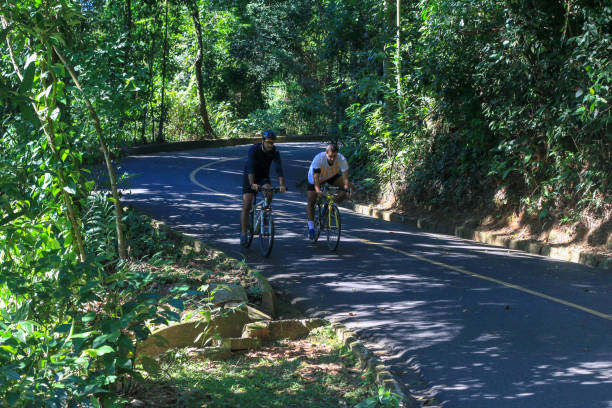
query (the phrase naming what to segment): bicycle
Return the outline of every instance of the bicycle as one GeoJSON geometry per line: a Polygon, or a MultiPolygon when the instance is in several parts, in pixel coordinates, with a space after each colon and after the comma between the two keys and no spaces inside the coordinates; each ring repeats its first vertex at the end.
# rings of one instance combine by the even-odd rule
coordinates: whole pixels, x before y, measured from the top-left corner
{"type": "Polygon", "coordinates": [[[268,257],[272,250],[274,239],[274,227],[272,211],[267,193],[271,192],[276,193],[280,192],[280,188],[268,188],[260,187],[259,189],[263,194],[263,198],[258,203],[256,195],[253,196],[253,202],[248,216],[247,237],[247,241],[245,245],[247,248],[251,245],[254,235],[258,234],[260,239],[260,251],[263,257],[268,257]]]}
{"type": "Polygon", "coordinates": [[[324,184],[321,189],[325,196],[320,198],[315,202],[314,223],[314,235],[313,242],[317,242],[322,230],[326,230],[327,240],[327,246],[331,251],[335,251],[339,245],[341,233],[341,219],[339,209],[335,201],[335,194],[339,191],[344,191],[350,193],[350,189],[344,189],[340,187],[324,184]]]}

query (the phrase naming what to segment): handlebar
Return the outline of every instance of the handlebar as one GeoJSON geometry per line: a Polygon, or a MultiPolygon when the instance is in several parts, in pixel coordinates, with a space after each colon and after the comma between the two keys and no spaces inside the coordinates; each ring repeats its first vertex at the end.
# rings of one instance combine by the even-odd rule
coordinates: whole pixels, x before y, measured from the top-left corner
{"type": "MultiPolygon", "coordinates": [[[[280,187],[268,187],[258,186],[260,187],[256,190],[263,193],[268,192],[279,193],[281,192],[280,187]]],[[[289,190],[286,186],[284,191],[288,191],[289,190]]]]}
{"type": "Polygon", "coordinates": [[[335,186],[325,185],[321,187],[322,192],[332,192],[341,191],[350,193],[352,190],[351,188],[345,189],[341,187],[335,186]]]}

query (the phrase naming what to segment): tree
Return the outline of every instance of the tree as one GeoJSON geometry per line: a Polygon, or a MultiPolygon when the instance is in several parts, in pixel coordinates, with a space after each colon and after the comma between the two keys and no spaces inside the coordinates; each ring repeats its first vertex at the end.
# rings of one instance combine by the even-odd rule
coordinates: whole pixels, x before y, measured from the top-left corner
{"type": "Polygon", "coordinates": [[[202,75],[203,53],[203,45],[199,11],[197,0],[188,0],[188,6],[190,10],[196,34],[198,46],[198,50],[195,63],[194,70],[197,82],[199,102],[199,111],[201,120],[204,127],[205,136],[216,138],[213,130],[210,124],[209,118],[206,106],[206,102],[204,92],[204,83],[202,75]]]}

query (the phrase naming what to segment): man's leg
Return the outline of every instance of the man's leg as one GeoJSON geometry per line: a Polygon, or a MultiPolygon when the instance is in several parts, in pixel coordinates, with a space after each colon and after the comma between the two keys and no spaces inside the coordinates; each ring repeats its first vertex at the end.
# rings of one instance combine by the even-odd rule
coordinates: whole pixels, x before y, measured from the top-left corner
{"type": "Polygon", "coordinates": [[[247,231],[249,210],[250,211],[253,198],[253,193],[243,193],[243,200],[241,216],[241,234],[246,235],[247,231]]]}
{"type": "Polygon", "coordinates": [[[309,239],[314,239],[314,209],[315,203],[317,199],[317,195],[316,191],[312,191],[308,190],[307,193],[307,210],[306,208],[307,215],[307,219],[309,234],[309,239]]]}

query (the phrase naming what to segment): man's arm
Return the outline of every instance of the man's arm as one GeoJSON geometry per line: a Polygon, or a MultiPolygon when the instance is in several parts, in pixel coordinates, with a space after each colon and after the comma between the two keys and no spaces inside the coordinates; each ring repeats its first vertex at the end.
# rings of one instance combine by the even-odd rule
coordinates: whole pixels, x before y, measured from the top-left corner
{"type": "Polygon", "coordinates": [[[247,161],[247,166],[246,164],[247,169],[249,184],[249,185],[253,190],[257,191],[258,187],[257,185],[254,185],[255,181],[254,176],[255,169],[256,151],[255,146],[257,145],[253,145],[249,150],[248,152],[247,161]]]}
{"type": "Polygon", "coordinates": [[[321,193],[320,184],[320,169],[315,169],[317,168],[313,169],[313,178],[315,191],[320,194],[321,193]]]}
{"type": "Polygon", "coordinates": [[[350,186],[348,175],[348,171],[345,171],[340,174],[342,174],[342,178],[344,186],[344,189],[347,190],[351,187],[350,186]]]}
{"type": "Polygon", "coordinates": [[[280,156],[280,154],[277,150],[276,153],[274,157],[275,170],[278,177],[279,178],[280,190],[282,192],[286,191],[286,188],[284,179],[284,175],[282,166],[282,162],[280,156]]]}
{"type": "Polygon", "coordinates": [[[285,192],[286,191],[285,180],[284,182],[284,177],[279,177],[280,190],[281,192],[285,192]]]}

